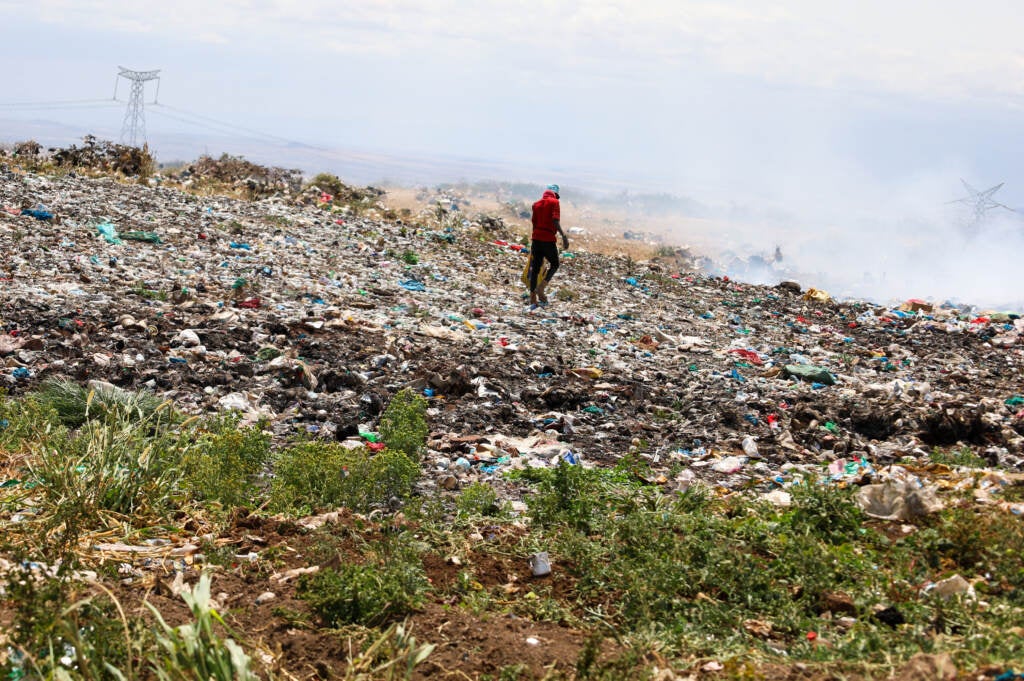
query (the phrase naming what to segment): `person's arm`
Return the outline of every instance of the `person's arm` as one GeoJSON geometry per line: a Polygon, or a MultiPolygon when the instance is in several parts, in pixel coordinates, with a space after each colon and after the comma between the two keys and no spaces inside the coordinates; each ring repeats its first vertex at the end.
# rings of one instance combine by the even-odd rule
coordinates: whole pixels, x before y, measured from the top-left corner
{"type": "Polygon", "coordinates": [[[553,223],[558,233],[562,236],[563,244],[563,250],[569,250],[569,242],[567,236],[561,227],[559,219],[554,219],[553,223]]]}

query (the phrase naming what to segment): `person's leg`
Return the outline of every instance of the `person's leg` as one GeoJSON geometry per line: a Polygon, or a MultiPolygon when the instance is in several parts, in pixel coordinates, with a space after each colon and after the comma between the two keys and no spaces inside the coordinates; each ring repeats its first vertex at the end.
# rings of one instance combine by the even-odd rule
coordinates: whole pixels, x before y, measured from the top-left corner
{"type": "Polygon", "coordinates": [[[548,300],[545,291],[548,284],[559,267],[559,261],[557,243],[545,243],[544,258],[549,262],[549,267],[545,277],[538,285],[536,289],[538,301],[546,303],[548,300]]]}
{"type": "Polygon", "coordinates": [[[530,303],[535,304],[539,301],[536,292],[538,285],[538,281],[540,273],[544,260],[540,247],[541,242],[532,242],[531,247],[531,259],[529,277],[530,303]]]}

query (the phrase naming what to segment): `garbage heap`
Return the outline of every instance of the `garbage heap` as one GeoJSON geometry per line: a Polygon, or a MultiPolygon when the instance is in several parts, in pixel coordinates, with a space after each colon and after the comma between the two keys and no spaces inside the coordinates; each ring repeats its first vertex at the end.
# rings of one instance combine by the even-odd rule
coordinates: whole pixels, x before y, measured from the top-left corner
{"type": "Polygon", "coordinates": [[[300,435],[355,442],[373,432],[382,409],[398,390],[409,386],[429,398],[431,431],[422,491],[453,489],[475,479],[493,480],[513,500],[519,492],[500,476],[507,469],[564,462],[610,466],[627,454],[649,460],[665,488],[684,489],[701,482],[723,490],[755,487],[783,503],[784,485],[812,474],[868,482],[885,475],[900,485],[929,470],[928,480],[941,479],[956,457],[971,457],[996,470],[1022,470],[1024,392],[1019,379],[1024,321],[1014,314],[935,306],[923,300],[888,306],[833,298],[792,281],[769,288],[675,267],[693,259],[672,256],[641,261],[586,251],[576,237],[550,289],[550,306],[528,310],[521,278],[526,259],[523,234],[444,210],[411,220],[387,219],[381,202],[359,213],[334,208],[333,197],[306,203],[292,184],[251,201],[102,178],[40,176],[3,165],[0,169],[0,357],[3,388],[19,395],[56,376],[152,391],[190,413],[239,410],[250,420],[265,419],[279,439],[300,435]]]}

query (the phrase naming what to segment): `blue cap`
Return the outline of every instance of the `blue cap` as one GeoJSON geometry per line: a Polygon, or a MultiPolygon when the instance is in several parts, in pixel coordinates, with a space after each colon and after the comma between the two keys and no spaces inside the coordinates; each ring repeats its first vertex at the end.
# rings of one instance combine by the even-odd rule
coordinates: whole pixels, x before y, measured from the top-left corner
{"type": "Polygon", "coordinates": [[[548,184],[546,187],[547,190],[550,190],[556,193],[560,193],[559,190],[559,185],[557,184],[548,184]]]}

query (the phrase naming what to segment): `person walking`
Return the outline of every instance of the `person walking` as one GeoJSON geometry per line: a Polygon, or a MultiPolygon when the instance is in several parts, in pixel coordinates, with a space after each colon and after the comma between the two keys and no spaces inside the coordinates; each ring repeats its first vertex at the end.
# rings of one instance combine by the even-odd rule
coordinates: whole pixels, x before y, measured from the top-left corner
{"type": "Polygon", "coordinates": [[[545,304],[549,301],[544,291],[559,267],[559,260],[556,235],[561,235],[564,251],[569,249],[569,241],[560,224],[559,186],[555,184],[548,184],[541,199],[533,204],[532,211],[531,260],[529,275],[530,305],[545,304]],[[545,276],[541,278],[540,273],[545,259],[549,265],[545,276]]]}

